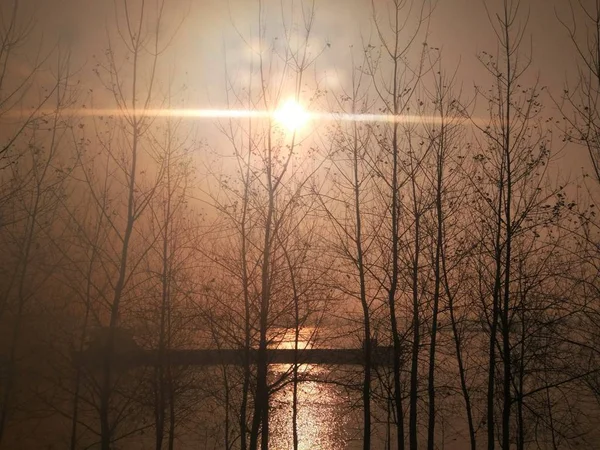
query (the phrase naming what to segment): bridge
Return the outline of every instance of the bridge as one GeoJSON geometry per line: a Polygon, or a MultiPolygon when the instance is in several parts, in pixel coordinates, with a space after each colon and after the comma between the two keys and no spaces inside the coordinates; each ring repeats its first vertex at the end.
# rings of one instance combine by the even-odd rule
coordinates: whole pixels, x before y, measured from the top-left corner
{"type": "MultiPolygon", "coordinates": [[[[130,331],[118,327],[114,332],[114,351],[110,358],[114,365],[125,368],[140,366],[157,366],[162,363],[174,366],[192,366],[245,365],[245,348],[230,349],[167,349],[161,356],[158,350],[145,350],[139,347],[130,331]]],[[[365,362],[364,348],[306,348],[295,350],[291,348],[268,348],[267,353],[268,364],[286,364],[351,365],[364,366],[365,362]]],[[[99,328],[93,333],[86,349],[82,352],[75,355],[77,363],[90,367],[98,366],[102,363],[109,332],[108,328],[99,328]]],[[[371,361],[373,366],[393,366],[393,347],[379,346],[376,338],[371,338],[372,347],[371,361]]],[[[256,364],[258,357],[258,349],[252,348],[249,355],[251,364],[256,364]]]]}
{"type": "MultiPolygon", "coordinates": [[[[312,348],[297,350],[297,354],[294,349],[267,349],[267,364],[288,364],[353,365],[364,366],[364,349],[342,349],[312,348]]],[[[191,349],[189,350],[166,350],[162,357],[163,363],[175,366],[194,366],[245,365],[245,349],[191,349]]],[[[159,352],[155,350],[126,349],[121,351],[117,350],[112,356],[112,360],[115,365],[123,367],[150,366],[158,366],[161,360],[159,352]]],[[[393,349],[389,347],[372,347],[372,365],[389,366],[393,365],[393,349]]],[[[101,364],[102,358],[102,353],[95,349],[89,349],[77,355],[76,359],[81,365],[92,366],[101,364]]],[[[258,353],[257,349],[250,349],[250,364],[256,364],[258,353]]]]}

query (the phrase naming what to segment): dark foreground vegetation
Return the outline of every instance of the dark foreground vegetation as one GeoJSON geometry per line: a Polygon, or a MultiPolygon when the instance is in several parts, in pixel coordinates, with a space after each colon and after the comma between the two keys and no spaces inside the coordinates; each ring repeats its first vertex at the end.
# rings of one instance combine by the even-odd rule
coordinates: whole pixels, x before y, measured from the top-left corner
{"type": "Polygon", "coordinates": [[[597,448],[600,393],[600,220],[596,213],[600,179],[600,6],[572,1],[572,14],[557,14],[556,31],[571,43],[580,64],[563,90],[549,90],[534,69],[528,26],[528,1],[485,1],[494,47],[477,55],[486,78],[458,80],[457,61],[449,61],[429,35],[435,4],[418,0],[373,1],[367,37],[347,53],[339,84],[329,84],[320,64],[339,48],[313,34],[319,18],[319,2],[255,2],[252,33],[238,30],[244,57],[215,48],[213,66],[225,67],[220,118],[189,118],[175,111],[191,107],[177,71],[186,72],[186,59],[169,56],[186,26],[184,9],[165,1],[115,1],[114,23],[108,25],[102,52],[80,65],[60,43],[47,52],[36,44],[35,25],[15,1],[1,4],[0,58],[0,448],[5,449],[268,448],[275,394],[291,391],[290,448],[317,448],[300,431],[299,388],[314,379],[303,349],[339,348],[339,355],[352,355],[352,370],[332,359],[324,380],[345,392],[344,414],[352,415],[347,444],[369,449],[530,449],[597,448]],[[317,115],[301,128],[287,129],[273,112],[289,97],[317,115]],[[586,150],[585,172],[568,177],[559,171],[561,161],[586,150]],[[197,350],[204,350],[211,364],[202,364],[197,350]],[[233,110],[267,113],[229,115],[233,110]],[[272,362],[285,363],[274,372],[272,362]]]}

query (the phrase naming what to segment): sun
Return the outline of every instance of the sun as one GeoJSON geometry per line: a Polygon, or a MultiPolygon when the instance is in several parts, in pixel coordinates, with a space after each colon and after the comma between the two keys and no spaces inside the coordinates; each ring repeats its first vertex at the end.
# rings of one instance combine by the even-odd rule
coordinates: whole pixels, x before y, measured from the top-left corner
{"type": "Polygon", "coordinates": [[[291,132],[297,131],[305,125],[309,118],[309,114],[302,106],[302,105],[295,100],[291,98],[283,103],[273,114],[274,119],[282,126],[286,129],[291,132]]]}

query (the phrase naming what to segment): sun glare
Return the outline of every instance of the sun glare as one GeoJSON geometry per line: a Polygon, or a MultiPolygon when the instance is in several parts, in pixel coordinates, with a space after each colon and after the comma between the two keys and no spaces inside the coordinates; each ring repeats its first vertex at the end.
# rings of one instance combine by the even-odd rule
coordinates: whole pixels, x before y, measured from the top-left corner
{"type": "Polygon", "coordinates": [[[274,119],[281,125],[290,132],[297,131],[305,125],[309,118],[309,114],[298,102],[293,99],[289,99],[279,107],[273,114],[274,119]]]}

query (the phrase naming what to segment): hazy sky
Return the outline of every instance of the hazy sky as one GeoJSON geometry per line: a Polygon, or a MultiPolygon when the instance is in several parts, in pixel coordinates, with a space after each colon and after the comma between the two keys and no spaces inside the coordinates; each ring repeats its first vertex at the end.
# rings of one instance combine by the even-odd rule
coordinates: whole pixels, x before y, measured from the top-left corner
{"type": "MultiPolygon", "coordinates": [[[[194,74],[199,85],[211,80],[210,72],[222,65],[224,42],[230,58],[238,49],[234,45],[241,45],[232,24],[247,35],[251,27],[256,32],[257,0],[168,0],[167,5],[169,23],[173,25],[184,19],[173,46],[179,65],[199,72],[194,74]]],[[[23,14],[35,9],[38,32],[43,31],[45,41],[49,43],[61,38],[70,45],[78,60],[82,61],[106,47],[106,29],[113,29],[115,18],[113,2],[108,0],[28,0],[23,9],[23,14]]],[[[475,77],[480,68],[476,60],[477,53],[482,50],[495,51],[495,38],[488,21],[483,0],[438,0],[431,22],[429,44],[444,48],[444,58],[449,67],[461,63],[461,72],[466,83],[475,77]]],[[[564,17],[568,0],[523,0],[523,18],[529,9],[528,33],[531,38],[534,60],[533,68],[540,71],[543,84],[560,85],[575,61],[566,34],[556,19],[555,10],[564,17]]],[[[344,63],[343,58],[348,52],[348,45],[360,45],[361,37],[368,39],[370,33],[371,0],[316,0],[316,19],[314,35],[317,41],[332,43],[330,51],[319,61],[320,67],[344,63]]],[[[265,9],[275,9],[280,3],[289,4],[292,0],[265,0],[265,9]]],[[[380,16],[384,15],[385,1],[375,0],[380,16]]],[[[491,8],[500,2],[487,0],[491,8]]],[[[274,19],[269,28],[278,27],[274,19]]]]}
{"type": "MultiPolygon", "coordinates": [[[[230,68],[243,68],[246,49],[235,29],[248,37],[257,32],[258,1],[251,0],[167,0],[167,29],[172,31],[181,23],[170,51],[161,61],[161,68],[177,74],[188,87],[187,107],[214,107],[223,105],[224,79],[224,56],[226,52],[230,68]]],[[[81,68],[80,76],[84,84],[95,85],[91,69],[94,55],[101,55],[107,41],[107,32],[115,34],[114,2],[105,0],[24,0],[21,10],[23,15],[33,14],[36,22],[35,32],[47,46],[60,40],[63,46],[71,48],[73,65],[81,68]]],[[[494,33],[490,26],[483,0],[438,0],[430,25],[429,45],[443,48],[444,63],[448,71],[458,67],[458,79],[467,95],[471,95],[473,83],[492,84],[476,56],[481,51],[495,52],[497,46],[494,33]]],[[[547,85],[552,93],[559,95],[567,77],[574,77],[575,58],[568,37],[556,18],[556,14],[568,17],[568,0],[523,0],[521,21],[530,16],[523,49],[526,54],[531,47],[533,62],[529,76],[532,81],[539,73],[541,85],[547,85]]],[[[343,79],[349,68],[350,45],[359,48],[371,36],[375,38],[371,24],[372,9],[371,0],[316,0],[316,19],[313,37],[315,47],[331,44],[317,62],[317,73],[336,73],[343,79]]],[[[570,171],[586,163],[584,151],[577,149],[575,158],[565,163],[570,171]]],[[[287,7],[292,0],[265,0],[266,10],[278,10],[280,3],[287,7]]],[[[280,33],[280,20],[277,12],[266,25],[274,34],[280,33]]],[[[385,1],[374,0],[380,19],[385,17],[385,1]]],[[[491,8],[498,7],[500,1],[487,1],[491,8]]],[[[551,108],[551,102],[545,101],[547,108],[551,108]]]]}

